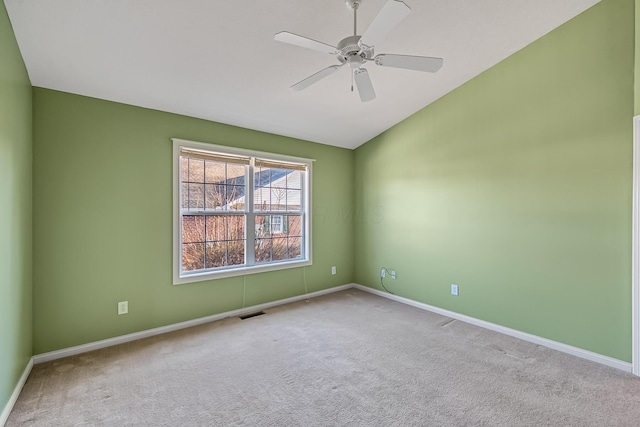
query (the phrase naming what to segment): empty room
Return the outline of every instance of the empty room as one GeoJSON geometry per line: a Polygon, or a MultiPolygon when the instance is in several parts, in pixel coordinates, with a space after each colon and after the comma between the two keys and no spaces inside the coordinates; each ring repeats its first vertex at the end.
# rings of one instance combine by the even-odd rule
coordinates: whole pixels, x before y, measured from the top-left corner
{"type": "Polygon", "coordinates": [[[558,426],[640,426],[640,0],[242,0],[4,0],[0,14],[0,426],[558,426]]]}

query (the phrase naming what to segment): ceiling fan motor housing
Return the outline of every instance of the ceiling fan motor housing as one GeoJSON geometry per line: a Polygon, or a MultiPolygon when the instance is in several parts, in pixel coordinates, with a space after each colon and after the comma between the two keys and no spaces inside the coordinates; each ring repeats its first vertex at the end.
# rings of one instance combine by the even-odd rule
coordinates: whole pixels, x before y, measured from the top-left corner
{"type": "Polygon", "coordinates": [[[340,62],[344,63],[349,62],[349,58],[358,55],[365,59],[372,59],[374,52],[374,47],[361,47],[358,43],[361,37],[362,36],[356,35],[347,37],[340,41],[337,46],[337,57],[340,62]]]}

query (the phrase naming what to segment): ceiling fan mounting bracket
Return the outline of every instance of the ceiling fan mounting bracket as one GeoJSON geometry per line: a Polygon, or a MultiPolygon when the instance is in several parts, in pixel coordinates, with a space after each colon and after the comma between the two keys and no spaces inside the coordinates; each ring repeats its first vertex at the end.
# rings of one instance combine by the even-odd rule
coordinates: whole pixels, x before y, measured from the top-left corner
{"type": "Polygon", "coordinates": [[[353,10],[358,8],[359,7],[362,0],[346,0],[346,5],[348,9],[353,10]]]}

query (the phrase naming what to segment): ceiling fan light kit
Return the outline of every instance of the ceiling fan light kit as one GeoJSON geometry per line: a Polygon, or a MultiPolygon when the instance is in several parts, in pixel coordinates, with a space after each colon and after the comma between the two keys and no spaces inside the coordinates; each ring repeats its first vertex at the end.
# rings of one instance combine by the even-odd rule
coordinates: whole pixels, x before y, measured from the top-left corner
{"type": "Polygon", "coordinates": [[[340,64],[328,67],[304,79],[289,88],[296,91],[302,90],[338,71],[344,64],[349,64],[360,97],[362,102],[367,102],[376,98],[375,92],[367,70],[362,66],[371,61],[378,66],[399,68],[432,73],[437,71],[443,66],[443,58],[390,54],[380,54],[374,57],[374,51],[376,43],[381,40],[406,17],[410,14],[411,10],[402,0],[388,0],[373,21],[362,35],[357,35],[357,12],[362,0],[346,0],[346,7],[354,12],[354,35],[343,38],[335,47],[328,44],[289,32],[280,32],[273,37],[277,41],[334,55],[340,64]]]}

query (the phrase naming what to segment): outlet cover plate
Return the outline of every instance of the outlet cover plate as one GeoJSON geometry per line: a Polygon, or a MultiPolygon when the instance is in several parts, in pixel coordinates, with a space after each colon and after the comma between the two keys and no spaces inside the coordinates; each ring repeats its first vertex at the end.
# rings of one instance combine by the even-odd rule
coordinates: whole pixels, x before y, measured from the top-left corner
{"type": "Polygon", "coordinates": [[[128,312],[128,301],[121,301],[123,302],[118,302],[118,315],[127,314],[128,312]]]}
{"type": "Polygon", "coordinates": [[[451,284],[451,294],[455,296],[458,296],[459,292],[458,291],[458,285],[454,284],[451,284]]]}

